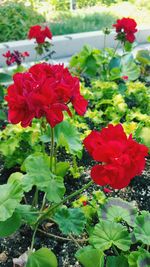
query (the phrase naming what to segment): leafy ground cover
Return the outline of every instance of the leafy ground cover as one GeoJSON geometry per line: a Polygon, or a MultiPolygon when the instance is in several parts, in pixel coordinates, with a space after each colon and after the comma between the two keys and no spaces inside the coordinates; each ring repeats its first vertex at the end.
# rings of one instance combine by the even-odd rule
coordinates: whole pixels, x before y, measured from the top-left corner
{"type": "MultiPolygon", "coordinates": [[[[137,28],[136,22],[130,18],[122,18],[113,26],[116,30],[116,38],[123,48],[122,56],[116,50],[104,47],[103,51],[85,46],[81,52],[73,56],[70,62],[69,69],[61,65],[54,65],[44,62],[37,63],[26,70],[22,64],[27,51],[22,54],[8,51],[4,55],[7,65],[14,65],[13,75],[8,71],[0,74],[1,91],[0,121],[1,125],[0,138],[1,165],[0,176],[0,262],[2,267],[31,267],[35,266],[55,267],[76,266],[91,267],[95,266],[106,267],[118,266],[129,267],[149,267],[150,255],[149,198],[150,194],[149,171],[150,162],[148,153],[150,147],[149,130],[150,104],[149,51],[145,50],[139,51],[134,58],[132,54],[137,28]],[[11,84],[7,87],[3,85],[5,81],[11,84]]],[[[36,40],[36,50],[37,54],[43,54],[45,50],[51,55],[51,33],[48,27],[43,28],[39,25],[30,28],[28,37],[36,40]]],[[[106,28],[105,39],[109,32],[106,28]]]]}

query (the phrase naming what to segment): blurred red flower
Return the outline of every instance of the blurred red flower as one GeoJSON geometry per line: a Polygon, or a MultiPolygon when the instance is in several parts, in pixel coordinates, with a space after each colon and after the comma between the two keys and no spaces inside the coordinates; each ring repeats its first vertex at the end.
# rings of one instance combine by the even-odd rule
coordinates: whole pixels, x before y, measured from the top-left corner
{"type": "Polygon", "coordinates": [[[31,39],[36,39],[36,41],[38,44],[42,44],[44,43],[46,38],[52,39],[52,34],[50,30],[47,26],[43,27],[39,25],[35,25],[31,27],[30,28],[28,35],[28,38],[31,39]]]}
{"type": "Polygon", "coordinates": [[[121,18],[123,19],[118,19],[116,24],[113,24],[113,27],[117,28],[116,29],[117,34],[116,39],[117,39],[123,42],[127,41],[131,43],[133,43],[135,39],[135,34],[137,31],[136,27],[137,25],[137,24],[134,19],[130,18],[121,18]]]}
{"type": "Polygon", "coordinates": [[[5,98],[8,103],[9,109],[8,114],[8,118],[11,123],[15,124],[21,122],[22,127],[28,127],[31,123],[33,118],[40,118],[44,115],[52,128],[63,120],[63,111],[67,111],[71,117],[71,112],[68,106],[70,102],[79,115],[84,115],[87,107],[88,102],[81,96],[80,91],[80,86],[78,78],[74,77],[70,74],[69,70],[62,65],[52,65],[45,63],[41,63],[43,64],[38,64],[31,67],[28,72],[24,73],[18,73],[13,76],[14,84],[8,87],[8,93],[5,98]]]}
{"type": "Polygon", "coordinates": [[[141,174],[145,166],[145,158],[148,154],[148,148],[145,146],[136,142],[137,141],[133,140],[131,134],[128,138],[126,135],[121,124],[114,126],[110,124],[107,128],[103,128],[100,132],[96,131],[92,131],[84,140],[84,145],[87,150],[95,161],[102,162],[102,164],[96,164],[91,170],[91,176],[95,183],[101,185],[101,186],[108,185],[115,189],[120,189],[126,187],[135,176],[141,174]]]}
{"type": "Polygon", "coordinates": [[[4,54],[3,55],[6,59],[6,64],[9,66],[13,64],[13,63],[17,63],[17,65],[21,65],[22,62],[25,58],[26,57],[30,56],[29,55],[29,53],[27,51],[23,52],[22,53],[16,50],[15,50],[12,52],[10,52],[9,50],[4,54]]]}

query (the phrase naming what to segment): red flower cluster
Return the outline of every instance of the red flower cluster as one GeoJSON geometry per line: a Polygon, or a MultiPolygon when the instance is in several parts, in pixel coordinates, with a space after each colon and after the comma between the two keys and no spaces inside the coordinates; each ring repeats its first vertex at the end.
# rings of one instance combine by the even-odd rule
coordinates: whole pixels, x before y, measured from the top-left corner
{"type": "Polygon", "coordinates": [[[39,25],[34,25],[36,26],[32,26],[29,31],[28,36],[29,39],[36,39],[36,41],[38,44],[42,44],[44,43],[46,38],[52,39],[52,34],[50,30],[46,25],[46,27],[42,27],[39,25]]]}
{"type": "Polygon", "coordinates": [[[31,67],[28,72],[15,74],[13,78],[14,79],[14,83],[8,87],[8,94],[5,98],[8,103],[9,109],[8,114],[8,118],[11,123],[16,124],[20,122],[23,127],[26,127],[32,124],[31,123],[33,118],[40,118],[44,115],[52,128],[63,120],[63,111],[67,111],[71,117],[71,113],[68,106],[68,104],[71,102],[74,108],[79,115],[83,115],[85,112],[88,104],[86,100],[81,96],[80,91],[79,79],[71,76],[70,72],[62,65],[52,65],[45,63],[37,64],[31,67]]]}
{"type": "Polygon", "coordinates": [[[115,24],[112,26],[116,28],[117,36],[116,38],[119,40],[123,42],[127,41],[131,43],[133,43],[135,39],[135,34],[137,31],[136,27],[137,25],[137,24],[134,19],[128,18],[121,18],[123,19],[118,19],[116,24],[115,24]]]}
{"type": "Polygon", "coordinates": [[[25,51],[25,52],[22,53],[16,50],[15,49],[12,53],[8,50],[5,54],[2,55],[6,58],[6,64],[9,66],[12,64],[16,62],[18,66],[19,65],[20,65],[25,58],[26,57],[30,56],[29,55],[29,53],[25,51]]]}
{"type": "Polygon", "coordinates": [[[145,157],[148,153],[148,148],[145,146],[136,142],[137,141],[133,140],[131,134],[128,138],[126,135],[121,124],[114,126],[110,124],[107,128],[103,128],[100,132],[96,131],[92,131],[84,140],[84,144],[86,148],[94,160],[101,162],[103,164],[98,164],[91,168],[91,176],[95,183],[102,186],[109,185],[115,189],[120,189],[126,187],[135,176],[141,174],[141,173],[145,166],[145,157]]]}

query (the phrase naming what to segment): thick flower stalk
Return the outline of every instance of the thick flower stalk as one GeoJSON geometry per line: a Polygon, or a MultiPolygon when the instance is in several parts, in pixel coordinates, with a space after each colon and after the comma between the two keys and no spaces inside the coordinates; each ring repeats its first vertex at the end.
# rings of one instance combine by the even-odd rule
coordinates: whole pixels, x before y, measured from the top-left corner
{"type": "Polygon", "coordinates": [[[8,111],[8,119],[11,123],[16,124],[21,122],[22,127],[26,127],[31,125],[33,118],[37,118],[46,117],[47,121],[52,128],[63,120],[63,111],[66,111],[71,117],[71,113],[69,103],[71,103],[77,113],[82,116],[85,112],[87,107],[88,102],[86,101],[80,93],[80,84],[78,78],[74,77],[70,74],[69,70],[62,65],[52,65],[45,63],[37,64],[31,67],[28,72],[22,73],[18,73],[13,76],[14,83],[8,87],[8,93],[5,97],[5,99],[8,103],[9,110],[8,111]]]}
{"type": "Polygon", "coordinates": [[[128,138],[126,135],[121,124],[114,126],[110,124],[107,128],[103,128],[100,132],[98,131],[92,131],[84,140],[84,146],[95,161],[101,162],[101,164],[97,164],[91,168],[91,176],[95,183],[102,186],[109,185],[115,189],[120,189],[126,187],[135,176],[141,174],[145,166],[145,158],[148,154],[148,148],[144,145],[138,143],[132,139],[132,134],[128,138]]]}
{"type": "Polygon", "coordinates": [[[130,18],[121,18],[123,19],[118,19],[115,25],[114,23],[113,26],[116,30],[117,36],[116,34],[116,39],[122,42],[123,43],[125,43],[127,41],[131,43],[133,43],[135,39],[135,34],[137,31],[136,26],[137,28],[137,24],[134,19],[130,18]]]}

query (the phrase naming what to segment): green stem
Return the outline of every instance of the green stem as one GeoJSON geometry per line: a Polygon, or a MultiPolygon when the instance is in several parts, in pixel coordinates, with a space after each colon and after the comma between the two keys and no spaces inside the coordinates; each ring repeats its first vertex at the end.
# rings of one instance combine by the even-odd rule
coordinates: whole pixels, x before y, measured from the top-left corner
{"type": "Polygon", "coordinates": [[[35,241],[35,237],[38,227],[39,224],[37,224],[33,233],[31,244],[31,252],[33,250],[35,241]]]}
{"type": "Polygon", "coordinates": [[[40,216],[39,220],[40,222],[43,218],[44,219],[45,216],[50,215],[52,211],[61,205],[65,203],[69,200],[80,194],[81,192],[90,187],[93,183],[92,179],[90,182],[85,185],[80,189],[71,194],[58,203],[53,205],[52,207],[47,208],[45,214],[40,216]]]}
{"type": "Polygon", "coordinates": [[[114,252],[118,257],[119,255],[119,253],[116,248],[115,245],[112,245],[112,247],[114,251],[114,252]]]}
{"type": "Polygon", "coordinates": [[[76,244],[79,249],[82,248],[76,239],[70,234],[69,236],[71,240],[72,239],[75,244],[76,244]]]}
{"type": "Polygon", "coordinates": [[[106,34],[104,34],[104,48],[103,48],[105,52],[106,44],[106,34]]]}
{"type": "Polygon", "coordinates": [[[54,128],[51,128],[51,144],[50,157],[50,169],[52,172],[53,167],[52,169],[53,166],[53,162],[54,152],[54,128]]]}
{"type": "Polygon", "coordinates": [[[114,52],[112,58],[115,56],[117,50],[120,43],[121,42],[118,42],[114,50],[114,52]]]}
{"type": "Polygon", "coordinates": [[[147,250],[149,253],[150,246],[148,244],[147,246],[147,250]]]}
{"type": "Polygon", "coordinates": [[[36,207],[38,203],[38,189],[37,186],[35,192],[34,197],[32,202],[32,206],[35,206],[36,207]]]}

